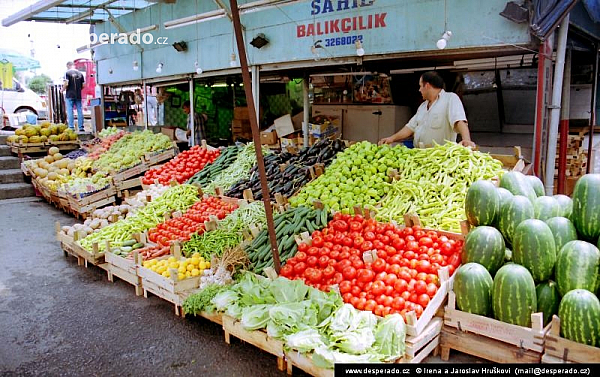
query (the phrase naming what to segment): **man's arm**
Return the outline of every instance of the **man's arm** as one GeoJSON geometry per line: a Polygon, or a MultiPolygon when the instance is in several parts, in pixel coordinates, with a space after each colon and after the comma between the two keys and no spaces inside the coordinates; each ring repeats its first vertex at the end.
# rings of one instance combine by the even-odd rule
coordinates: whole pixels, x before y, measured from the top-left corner
{"type": "Polygon", "coordinates": [[[460,144],[467,147],[475,147],[476,145],[471,139],[469,130],[467,122],[466,122],[462,120],[456,122],[454,126],[454,130],[461,135],[462,140],[460,144]]]}
{"type": "Polygon", "coordinates": [[[381,139],[378,143],[378,145],[386,144],[390,144],[394,142],[403,140],[408,138],[414,134],[413,130],[406,126],[403,127],[403,128],[396,133],[388,137],[381,139]]]}

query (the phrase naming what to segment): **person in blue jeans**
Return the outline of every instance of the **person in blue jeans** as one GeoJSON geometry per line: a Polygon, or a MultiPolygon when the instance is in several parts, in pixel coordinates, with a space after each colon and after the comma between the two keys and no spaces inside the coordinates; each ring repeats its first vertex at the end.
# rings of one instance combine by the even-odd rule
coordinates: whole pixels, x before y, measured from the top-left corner
{"type": "Polygon", "coordinates": [[[84,132],[84,119],[82,111],[82,99],[81,94],[84,83],[84,77],[82,73],[74,68],[74,63],[70,60],[67,64],[67,69],[63,82],[63,93],[65,93],[65,99],[66,109],[68,116],[68,127],[75,130],[74,125],[73,107],[76,106],[77,110],[78,128],[79,132],[84,132]]]}

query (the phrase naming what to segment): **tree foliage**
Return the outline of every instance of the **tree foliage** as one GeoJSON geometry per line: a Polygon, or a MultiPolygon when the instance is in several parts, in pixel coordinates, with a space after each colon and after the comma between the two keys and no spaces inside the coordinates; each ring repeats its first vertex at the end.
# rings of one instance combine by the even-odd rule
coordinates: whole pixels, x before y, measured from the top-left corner
{"type": "Polygon", "coordinates": [[[46,94],[46,90],[47,84],[52,82],[52,79],[48,76],[44,74],[40,75],[37,75],[30,79],[28,86],[31,90],[40,95],[46,94]]]}

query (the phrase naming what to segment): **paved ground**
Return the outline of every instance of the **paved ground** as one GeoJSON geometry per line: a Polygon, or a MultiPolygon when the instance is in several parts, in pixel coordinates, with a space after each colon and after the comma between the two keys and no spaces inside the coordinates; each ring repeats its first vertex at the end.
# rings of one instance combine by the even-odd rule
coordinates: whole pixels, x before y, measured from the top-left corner
{"type": "MultiPolygon", "coordinates": [[[[92,266],[88,268],[78,267],[75,258],[64,256],[54,236],[54,222],[58,220],[63,225],[72,225],[76,220],[41,200],[0,200],[0,261],[0,327],[2,335],[0,345],[0,375],[91,376],[286,376],[277,370],[275,357],[232,338],[231,346],[225,344],[222,330],[218,325],[203,319],[175,317],[171,304],[155,297],[136,297],[132,286],[121,281],[108,282],[105,271],[92,266]]],[[[451,362],[467,362],[476,360],[468,356],[452,353],[451,362]]],[[[426,362],[440,362],[439,358],[430,357],[426,362]]]]}

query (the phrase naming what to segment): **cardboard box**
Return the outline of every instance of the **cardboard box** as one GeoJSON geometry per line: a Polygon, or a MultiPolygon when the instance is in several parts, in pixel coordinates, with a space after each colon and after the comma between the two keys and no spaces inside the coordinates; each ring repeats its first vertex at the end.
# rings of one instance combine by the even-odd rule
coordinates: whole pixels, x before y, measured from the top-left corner
{"type": "Polygon", "coordinates": [[[264,132],[263,130],[260,135],[261,140],[261,144],[265,144],[268,145],[272,144],[276,144],[278,139],[277,137],[277,133],[274,131],[264,132]]]}
{"type": "Polygon", "coordinates": [[[281,138],[298,131],[302,131],[301,125],[294,125],[294,124],[290,115],[288,114],[276,119],[274,122],[274,126],[276,131],[279,138],[281,138]]]}
{"type": "Polygon", "coordinates": [[[297,137],[292,137],[288,138],[284,137],[285,138],[280,138],[280,143],[282,148],[290,147],[299,148],[297,147],[302,144],[299,143],[299,138],[297,137]]]}
{"type": "Polygon", "coordinates": [[[247,107],[234,107],[234,119],[239,120],[249,120],[249,112],[247,107]]]}
{"type": "Polygon", "coordinates": [[[176,140],[175,131],[176,131],[176,127],[161,127],[161,133],[168,136],[171,140],[176,140]]]}
{"type": "Polygon", "coordinates": [[[245,120],[233,119],[232,122],[232,131],[239,133],[246,132],[251,132],[251,125],[249,121],[250,120],[245,120]]]}

